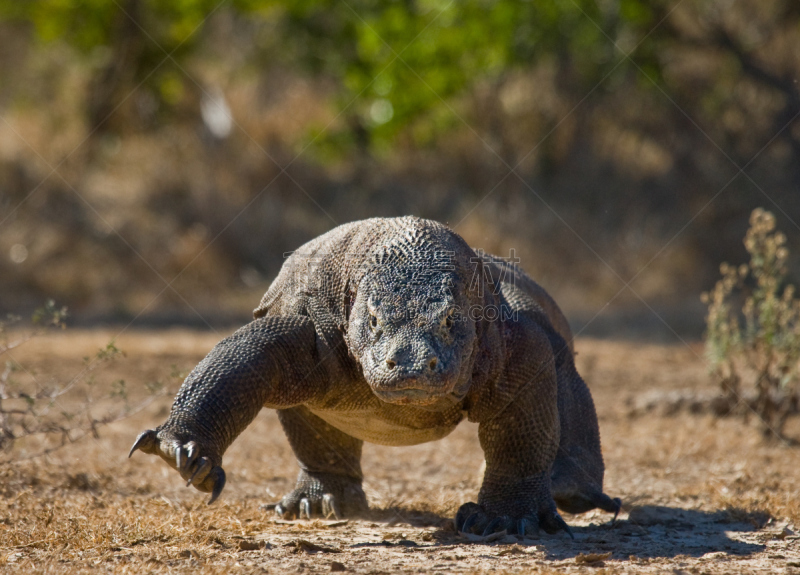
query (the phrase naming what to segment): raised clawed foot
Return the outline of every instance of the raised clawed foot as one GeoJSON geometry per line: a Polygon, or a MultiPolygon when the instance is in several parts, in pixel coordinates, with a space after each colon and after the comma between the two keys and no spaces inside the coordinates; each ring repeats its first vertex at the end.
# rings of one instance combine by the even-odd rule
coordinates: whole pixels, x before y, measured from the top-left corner
{"type": "Polygon", "coordinates": [[[553,534],[563,529],[574,540],[574,536],[570,528],[555,509],[540,514],[530,513],[520,517],[512,517],[508,515],[501,515],[488,511],[478,504],[470,502],[461,506],[456,514],[455,525],[458,532],[474,534],[485,536],[505,530],[508,534],[524,536],[528,535],[537,536],[540,527],[548,533],[553,534]]]}
{"type": "Polygon", "coordinates": [[[178,470],[188,487],[190,485],[203,492],[212,493],[208,503],[212,504],[220,495],[226,483],[226,476],[222,467],[214,462],[220,460],[194,440],[182,441],[167,431],[146,430],[138,436],[129,453],[129,459],[137,449],[145,453],[158,455],[172,467],[178,470]]]}
{"type": "Polygon", "coordinates": [[[359,515],[368,509],[367,500],[362,488],[360,479],[329,473],[314,473],[301,470],[295,489],[285,496],[281,500],[274,508],[276,514],[280,517],[285,519],[322,517],[339,519],[359,515]]]}

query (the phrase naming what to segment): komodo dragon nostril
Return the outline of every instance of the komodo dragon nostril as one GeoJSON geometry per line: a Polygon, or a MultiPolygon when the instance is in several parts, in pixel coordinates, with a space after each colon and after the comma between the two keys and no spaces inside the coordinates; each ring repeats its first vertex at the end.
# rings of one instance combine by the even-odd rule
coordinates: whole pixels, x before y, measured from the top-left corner
{"type": "Polygon", "coordinates": [[[391,359],[387,359],[386,362],[387,367],[391,370],[392,370],[396,367],[396,363],[395,361],[391,359]]]}
{"type": "Polygon", "coordinates": [[[429,362],[428,366],[430,370],[435,370],[436,367],[438,362],[438,359],[434,357],[429,362]]]}

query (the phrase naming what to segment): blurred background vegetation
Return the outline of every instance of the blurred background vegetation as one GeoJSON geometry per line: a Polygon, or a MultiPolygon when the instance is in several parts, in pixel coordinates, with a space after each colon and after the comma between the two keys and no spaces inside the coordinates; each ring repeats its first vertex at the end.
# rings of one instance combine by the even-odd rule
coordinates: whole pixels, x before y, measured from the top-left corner
{"type": "Polygon", "coordinates": [[[285,253],[340,223],[368,217],[412,214],[447,222],[474,246],[505,256],[512,248],[524,267],[557,298],[577,329],[587,333],[700,335],[705,311],[698,294],[717,280],[719,261],[742,261],[746,254],[742,241],[752,209],[761,205],[775,213],[791,253],[788,281],[798,282],[800,229],[800,5],[796,0],[317,0],[286,2],[263,0],[0,0],[0,312],[27,313],[49,297],[70,308],[73,323],[121,322],[148,325],[175,322],[203,326],[244,322],[282,263],[285,253]]]}

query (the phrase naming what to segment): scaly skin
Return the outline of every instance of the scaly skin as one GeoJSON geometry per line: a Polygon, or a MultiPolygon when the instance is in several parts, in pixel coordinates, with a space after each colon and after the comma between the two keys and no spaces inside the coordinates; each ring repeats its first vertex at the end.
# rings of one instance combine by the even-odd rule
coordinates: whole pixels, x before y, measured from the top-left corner
{"type": "Polygon", "coordinates": [[[413,217],[365,220],[340,226],[303,246],[288,259],[255,312],[255,320],[218,344],[184,381],[166,423],[141,434],[132,448],[161,456],[193,487],[217,497],[226,483],[221,456],[262,407],[275,408],[301,468],[296,487],[275,506],[281,516],[356,515],[367,510],[360,465],[362,441],[391,445],[410,445],[442,438],[465,417],[479,424],[479,437],[486,459],[486,470],[477,503],[465,503],[455,516],[458,530],[486,533],[507,529],[511,533],[570,531],[555,507],[579,513],[596,507],[617,514],[621,502],[602,493],[604,471],[595,409],[588,389],[574,367],[570,330],[562,313],[543,289],[517,268],[497,258],[473,251],[459,236],[442,224],[413,217]]]}

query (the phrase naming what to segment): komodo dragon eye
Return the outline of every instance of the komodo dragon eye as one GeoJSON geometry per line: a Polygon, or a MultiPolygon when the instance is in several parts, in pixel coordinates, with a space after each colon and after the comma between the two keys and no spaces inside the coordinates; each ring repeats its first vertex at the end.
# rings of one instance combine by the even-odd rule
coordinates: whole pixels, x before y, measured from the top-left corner
{"type": "Polygon", "coordinates": [[[369,319],[370,327],[375,331],[378,327],[378,320],[376,315],[372,314],[370,314],[370,321],[369,319]]]}
{"type": "Polygon", "coordinates": [[[444,324],[447,329],[451,329],[454,325],[454,321],[455,309],[451,307],[447,312],[444,319],[444,324]]]}

